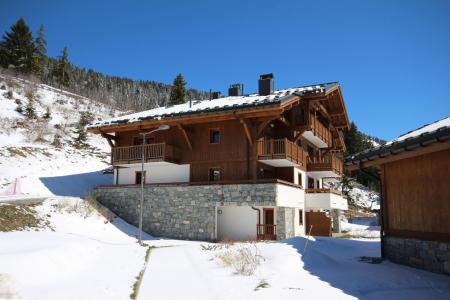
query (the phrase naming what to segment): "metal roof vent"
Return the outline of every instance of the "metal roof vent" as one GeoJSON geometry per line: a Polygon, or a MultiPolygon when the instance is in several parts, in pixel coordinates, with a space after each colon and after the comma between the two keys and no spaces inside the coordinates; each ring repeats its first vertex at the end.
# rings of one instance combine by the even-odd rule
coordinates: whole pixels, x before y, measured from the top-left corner
{"type": "Polygon", "coordinates": [[[228,90],[228,95],[231,96],[241,96],[243,95],[243,91],[244,85],[239,83],[235,83],[237,84],[231,84],[228,90]]]}
{"type": "Polygon", "coordinates": [[[260,75],[259,84],[259,95],[269,95],[273,93],[274,89],[274,77],[272,73],[267,73],[269,74],[264,74],[260,75]]]}

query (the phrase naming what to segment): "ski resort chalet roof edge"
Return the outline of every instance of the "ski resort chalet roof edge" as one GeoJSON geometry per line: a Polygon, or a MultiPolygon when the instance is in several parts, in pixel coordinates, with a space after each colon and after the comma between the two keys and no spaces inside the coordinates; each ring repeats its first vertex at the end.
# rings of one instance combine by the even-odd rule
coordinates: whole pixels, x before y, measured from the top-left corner
{"type": "Polygon", "coordinates": [[[100,121],[88,125],[89,130],[106,126],[128,124],[149,120],[161,120],[168,118],[208,113],[224,111],[234,111],[242,109],[263,107],[272,105],[281,104],[290,100],[295,96],[300,96],[326,94],[327,92],[340,86],[338,82],[325,83],[299,87],[280,90],[275,90],[272,94],[268,95],[251,94],[240,96],[230,96],[216,99],[206,100],[192,100],[182,104],[172,106],[160,107],[144,111],[118,117],[100,121]]]}
{"type": "Polygon", "coordinates": [[[383,145],[367,150],[358,153],[348,157],[344,160],[347,167],[352,166],[359,165],[366,162],[372,162],[384,158],[402,153],[405,151],[411,151],[422,147],[426,147],[436,143],[442,143],[450,140],[450,116],[442,119],[410,131],[383,145]]]}

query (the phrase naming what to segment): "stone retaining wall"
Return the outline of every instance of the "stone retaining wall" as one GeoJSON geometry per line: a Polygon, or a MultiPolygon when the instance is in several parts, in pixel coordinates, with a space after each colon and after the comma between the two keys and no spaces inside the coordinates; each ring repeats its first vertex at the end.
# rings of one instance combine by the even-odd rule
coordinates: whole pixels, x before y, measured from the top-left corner
{"type": "MultiPolygon", "coordinates": [[[[190,185],[174,185],[144,186],[143,230],[152,235],[172,238],[201,240],[214,240],[216,236],[216,206],[237,205],[262,206],[275,206],[276,192],[276,183],[262,183],[258,184],[201,185],[196,186],[190,185]]],[[[138,225],[139,205],[141,194],[140,186],[131,186],[101,186],[94,189],[97,200],[126,221],[136,226],[138,225]]],[[[280,228],[277,233],[281,236],[286,236],[284,229],[280,228]]]]}
{"type": "Polygon", "coordinates": [[[450,275],[450,243],[431,241],[393,237],[386,237],[384,241],[385,257],[394,262],[428,270],[433,272],[442,273],[450,275]]]}

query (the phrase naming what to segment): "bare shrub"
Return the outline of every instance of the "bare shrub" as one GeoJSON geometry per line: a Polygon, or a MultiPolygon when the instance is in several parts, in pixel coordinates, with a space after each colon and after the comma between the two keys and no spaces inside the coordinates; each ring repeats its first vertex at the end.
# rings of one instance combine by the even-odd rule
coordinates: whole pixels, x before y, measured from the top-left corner
{"type": "Polygon", "coordinates": [[[100,204],[92,197],[88,197],[82,201],[75,201],[75,202],[70,199],[63,199],[59,201],[55,204],[53,206],[57,211],[69,213],[76,213],[80,215],[84,218],[87,218],[94,215],[98,213],[98,214],[102,215],[106,219],[105,223],[113,221],[114,215],[109,210],[100,204]]]}
{"type": "Polygon", "coordinates": [[[51,132],[48,125],[48,120],[30,120],[29,123],[28,129],[25,134],[26,139],[30,142],[45,142],[47,141],[47,137],[51,134],[51,132]]]}
{"type": "Polygon", "coordinates": [[[216,257],[223,266],[230,267],[238,274],[242,275],[247,276],[253,275],[264,259],[260,254],[256,243],[239,244],[218,253],[216,257]]]}

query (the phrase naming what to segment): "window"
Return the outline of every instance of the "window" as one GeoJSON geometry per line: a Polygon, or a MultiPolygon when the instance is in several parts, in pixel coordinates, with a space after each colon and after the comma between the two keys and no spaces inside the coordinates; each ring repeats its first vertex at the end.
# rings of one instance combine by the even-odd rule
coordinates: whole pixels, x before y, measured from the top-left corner
{"type": "Polygon", "coordinates": [[[308,178],[308,188],[310,189],[314,189],[314,179],[309,177],[308,178]]]}
{"type": "Polygon", "coordinates": [[[210,168],[209,171],[209,181],[219,181],[221,178],[221,170],[218,168],[210,168]]]}
{"type": "Polygon", "coordinates": [[[320,188],[320,182],[318,179],[316,182],[316,188],[320,188]]]}
{"type": "Polygon", "coordinates": [[[302,175],[299,171],[297,174],[298,178],[298,183],[296,184],[301,185],[302,185],[302,175]]]}
{"type": "Polygon", "coordinates": [[[299,211],[299,225],[302,226],[303,224],[303,211],[301,208],[299,211]]]}
{"type": "Polygon", "coordinates": [[[210,143],[213,144],[219,144],[220,142],[220,131],[217,129],[210,129],[210,143]]]}
{"type": "MultiPolygon", "coordinates": [[[[133,140],[133,145],[142,145],[143,141],[143,138],[139,137],[135,137],[133,140]]],[[[151,144],[155,142],[155,139],[152,137],[146,137],[146,144],[151,144]]]]}
{"type": "MultiPolygon", "coordinates": [[[[140,171],[136,171],[135,176],[135,184],[141,184],[142,176],[142,172],[140,171]]],[[[144,171],[144,185],[146,182],[146,171],[144,171]]]]}

